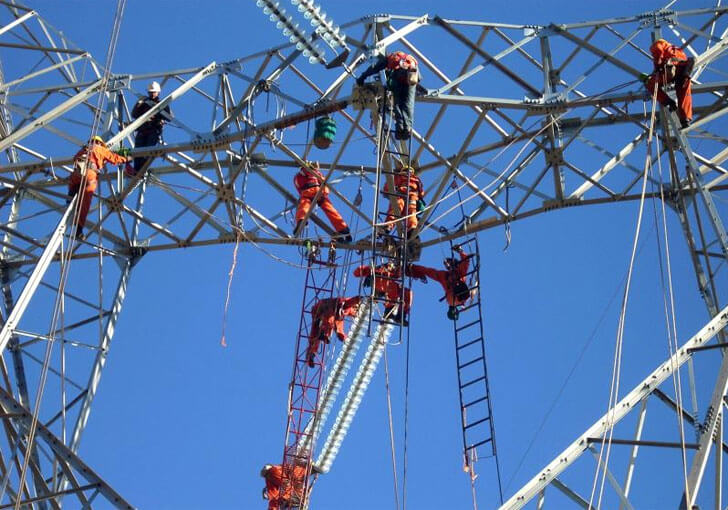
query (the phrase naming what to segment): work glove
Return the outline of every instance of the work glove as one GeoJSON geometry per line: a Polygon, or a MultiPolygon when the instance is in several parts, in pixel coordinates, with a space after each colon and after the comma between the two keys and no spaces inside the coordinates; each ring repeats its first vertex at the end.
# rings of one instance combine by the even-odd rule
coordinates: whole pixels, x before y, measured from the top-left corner
{"type": "Polygon", "coordinates": [[[121,147],[114,152],[119,155],[124,157],[128,157],[130,153],[130,149],[129,148],[121,147]]]}
{"type": "Polygon", "coordinates": [[[364,78],[360,76],[361,77],[356,78],[356,82],[358,86],[362,86],[364,83],[364,78]]]}
{"type": "Polygon", "coordinates": [[[370,288],[372,285],[372,277],[373,276],[369,275],[365,277],[363,281],[363,287],[368,288],[370,288]]]}
{"type": "Polygon", "coordinates": [[[640,73],[639,78],[640,81],[646,85],[650,77],[650,75],[645,73],[640,73]]]}

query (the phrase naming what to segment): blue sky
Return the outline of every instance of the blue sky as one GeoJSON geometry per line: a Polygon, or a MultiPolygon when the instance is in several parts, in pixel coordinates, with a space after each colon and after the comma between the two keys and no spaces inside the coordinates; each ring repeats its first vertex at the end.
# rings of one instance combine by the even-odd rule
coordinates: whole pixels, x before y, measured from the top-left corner
{"type": "MultiPolygon", "coordinates": [[[[232,246],[148,254],[135,269],[103,379],[82,444],[81,456],[113,486],[140,508],[262,508],[260,465],[281,460],[286,400],[303,287],[304,271],[276,262],[250,246],[241,247],[228,323],[228,348],[219,346],[222,311],[232,246]]],[[[627,268],[637,212],[636,202],[555,211],[513,224],[511,246],[505,253],[503,229],[488,230],[480,235],[487,351],[503,481],[509,496],[606,410],[621,284],[627,268]],[[554,410],[519,469],[519,463],[562,384],[586,344],[586,349],[554,410]]],[[[408,505],[415,509],[469,508],[468,478],[461,470],[459,421],[451,323],[446,318],[439,285],[414,283],[415,301],[410,321],[411,351],[408,505]]],[[[250,2],[128,1],[113,69],[117,73],[142,73],[230,60],[283,42],[279,33],[250,2]]],[[[331,472],[318,481],[312,508],[390,508],[394,505],[383,373],[380,368],[331,472]]],[[[628,15],[660,7],[664,2],[646,1],[589,2],[577,1],[354,1],[328,0],[324,7],[340,23],[379,12],[520,23],[569,22],[628,15]]],[[[649,202],[627,320],[623,388],[630,388],[667,356],[652,207],[649,202]]],[[[103,60],[113,17],[114,2],[28,2],[75,43],[103,60]]],[[[677,220],[669,216],[680,342],[696,331],[707,319],[677,220]]],[[[402,453],[404,347],[392,347],[389,354],[398,454],[402,453]]],[[[492,461],[481,460],[479,489],[481,508],[495,507],[492,461]]],[[[425,264],[439,266],[445,251],[432,247],[422,256],[425,264]]],[[[647,503],[649,509],[675,503],[674,494],[654,495],[647,503]]],[[[679,1],[677,9],[709,6],[708,2],[679,1]]],[[[656,482],[643,472],[641,483],[656,482]]],[[[293,249],[285,257],[299,263],[293,249]]]]}

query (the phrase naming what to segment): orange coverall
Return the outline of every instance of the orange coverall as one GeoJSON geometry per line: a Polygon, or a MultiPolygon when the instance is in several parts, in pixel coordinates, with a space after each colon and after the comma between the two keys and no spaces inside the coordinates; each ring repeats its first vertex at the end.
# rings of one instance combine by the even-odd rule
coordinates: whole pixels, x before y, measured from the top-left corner
{"type": "MultiPolygon", "coordinates": [[[[375,270],[375,294],[381,296],[385,296],[388,302],[385,307],[386,311],[390,309],[398,303],[402,296],[402,288],[396,280],[400,277],[400,270],[388,265],[380,265],[375,270]]],[[[404,292],[403,307],[405,316],[409,313],[413,297],[411,290],[405,287],[404,292]]],[[[360,278],[372,275],[371,267],[367,265],[362,265],[355,269],[353,275],[360,278]]]]}
{"type": "Polygon", "coordinates": [[[650,76],[646,85],[649,92],[653,93],[657,87],[657,101],[665,107],[671,101],[662,88],[669,83],[674,83],[677,97],[678,114],[683,123],[691,121],[693,114],[692,108],[691,85],[690,74],[694,60],[687,57],[683,50],[662,39],[658,39],[650,47],[654,65],[654,71],[650,76]]]}
{"type": "Polygon", "coordinates": [[[265,479],[268,503],[268,510],[279,510],[285,505],[290,505],[283,508],[287,508],[299,505],[303,498],[303,487],[306,474],[306,466],[294,465],[291,472],[291,466],[275,465],[266,472],[265,479]]]}
{"type": "MultiPolygon", "coordinates": [[[[400,213],[400,217],[407,215],[406,224],[407,230],[411,230],[417,227],[418,223],[417,215],[417,202],[424,197],[424,189],[420,178],[411,171],[408,179],[406,168],[403,173],[393,176],[394,185],[396,192],[407,196],[407,203],[406,207],[404,197],[394,197],[398,206],[400,213]]],[[[394,209],[391,204],[387,212],[387,222],[392,222],[398,218],[394,213],[394,209]]],[[[384,187],[383,192],[389,193],[388,182],[384,187]]],[[[389,231],[393,228],[395,224],[390,224],[389,231]]]]}
{"type": "MultiPolygon", "coordinates": [[[[324,177],[318,169],[312,168],[301,168],[294,178],[294,184],[299,194],[299,200],[295,218],[297,223],[303,220],[303,219],[311,207],[312,201],[319,189],[324,177]]],[[[318,204],[327,216],[333,227],[339,233],[348,234],[349,230],[347,225],[328,197],[329,193],[329,189],[327,185],[319,196],[318,204]]]]}
{"type": "Polygon", "coordinates": [[[414,264],[410,264],[406,274],[415,278],[421,278],[426,277],[436,281],[442,286],[445,292],[445,299],[450,306],[456,306],[464,304],[467,300],[469,296],[457,296],[455,292],[458,284],[462,287],[466,279],[470,264],[470,258],[463,250],[459,250],[460,260],[448,270],[439,270],[414,264]]]}
{"type": "Polygon", "coordinates": [[[83,147],[74,157],[74,171],[70,178],[69,183],[68,193],[72,196],[78,193],[83,180],[83,176],[76,162],[85,162],[88,153],[88,160],[86,166],[86,179],[82,197],[80,203],[80,210],[77,225],[78,230],[83,228],[89,211],[93,194],[97,188],[97,175],[98,171],[104,168],[105,163],[120,164],[128,161],[128,158],[119,155],[113,152],[100,143],[94,142],[89,145],[83,147]]]}
{"type": "Polygon", "coordinates": [[[312,325],[309,337],[309,345],[307,351],[307,361],[310,367],[314,367],[314,358],[318,350],[321,341],[328,343],[332,333],[336,331],[337,337],[343,342],[346,337],[344,330],[344,317],[356,315],[360,301],[360,296],[348,298],[328,298],[317,301],[312,308],[312,325]]]}

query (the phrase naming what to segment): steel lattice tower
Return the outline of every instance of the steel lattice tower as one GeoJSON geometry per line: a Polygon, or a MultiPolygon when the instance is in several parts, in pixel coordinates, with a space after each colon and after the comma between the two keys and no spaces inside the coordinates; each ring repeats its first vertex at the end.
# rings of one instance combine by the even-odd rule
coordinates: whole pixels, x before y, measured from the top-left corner
{"type": "MultiPolygon", "coordinates": [[[[0,471],[4,505],[19,498],[34,507],[81,506],[99,501],[126,509],[132,506],[78,457],[78,450],[119,319],[131,271],[148,253],[234,242],[253,242],[281,254],[306,241],[293,237],[284,219],[297,202],[289,178],[313,149],[288,145],[280,130],[337,110],[342,144],[329,151],[321,170],[333,169],[332,196],[365,225],[371,225],[375,165],[362,167],[360,153],[371,150],[377,139],[366,110],[347,109],[353,80],[346,72],[309,65],[291,43],[219,64],[142,74],[114,74],[105,94],[100,135],[113,143],[133,144],[129,110],[151,78],[163,84],[181,136],[157,147],[135,150],[133,155],[154,156],[144,179],[126,179],[114,172],[103,174],[88,222],[89,240],[74,247],[72,273],[93,276],[70,279],[65,291],[63,323],[50,327],[61,271],[55,250],[42,257],[47,245],[69,248],[59,224],[65,211],[66,188],[75,152],[87,140],[101,87],[102,65],[45,22],[38,13],[10,0],[0,5],[0,168],[2,327],[0,471]],[[33,449],[26,453],[26,438],[46,348],[50,338],[65,340],[49,360],[48,394],[39,410],[40,422],[33,449]],[[269,93],[288,102],[287,113],[256,107],[255,98],[269,93]],[[30,469],[21,487],[18,472],[27,455],[30,469]],[[364,200],[352,200],[361,179],[364,200]]],[[[638,201],[649,125],[648,97],[637,77],[651,65],[648,49],[651,39],[662,36],[679,41],[696,61],[694,80],[695,120],[688,130],[678,132],[676,118],[660,110],[655,130],[664,142],[658,147],[670,163],[670,182],[661,186],[665,204],[678,216],[708,313],[706,326],[656,372],[645,369],[646,379],[521,489],[510,495],[502,508],[586,508],[590,487],[568,474],[585,452],[598,452],[603,427],[615,423],[615,437],[630,448],[624,483],[609,474],[610,507],[630,508],[633,469],[665,469],[670,466],[641,466],[643,449],[675,447],[675,443],[643,440],[643,427],[625,431],[618,423],[631,412],[644,424],[648,403],[657,398],[678,411],[668,383],[673,370],[707,348],[717,357],[728,315],[725,292],[728,239],[724,224],[727,214],[713,198],[726,191],[728,149],[725,136],[728,6],[684,11],[661,10],[628,17],[562,25],[535,26],[387,15],[370,16],[345,25],[351,66],[361,64],[368,49],[377,44],[406,51],[418,58],[429,90],[417,98],[413,152],[427,186],[428,203],[440,206],[424,213],[423,249],[557,209],[638,201]],[[435,44],[451,47],[449,61],[427,58],[435,44]],[[454,181],[465,201],[465,222],[461,218],[454,181]],[[450,129],[463,134],[455,139],[439,136],[450,129]]],[[[722,482],[722,460],[728,448],[723,437],[722,417],[728,382],[728,358],[724,357],[718,372],[689,384],[706,397],[697,415],[682,411],[685,424],[699,433],[688,454],[688,509],[696,501],[722,506],[722,485],[706,476],[706,466],[722,482]]],[[[310,217],[318,235],[327,237],[333,233],[316,213],[310,217]]],[[[362,229],[350,249],[367,250],[369,230],[362,229]]],[[[650,176],[650,185],[660,190],[661,184],[650,176]]]]}

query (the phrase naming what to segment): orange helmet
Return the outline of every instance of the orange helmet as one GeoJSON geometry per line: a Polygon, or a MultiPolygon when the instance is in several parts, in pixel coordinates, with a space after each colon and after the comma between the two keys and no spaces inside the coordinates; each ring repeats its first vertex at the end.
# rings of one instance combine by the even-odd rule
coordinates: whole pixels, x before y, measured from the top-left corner
{"type": "Polygon", "coordinates": [[[656,39],[650,47],[650,51],[654,58],[655,57],[661,55],[665,49],[667,49],[670,45],[670,43],[663,39],[656,39]]]}

